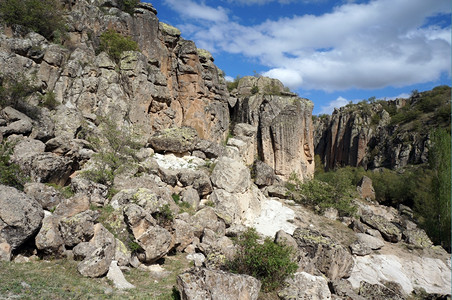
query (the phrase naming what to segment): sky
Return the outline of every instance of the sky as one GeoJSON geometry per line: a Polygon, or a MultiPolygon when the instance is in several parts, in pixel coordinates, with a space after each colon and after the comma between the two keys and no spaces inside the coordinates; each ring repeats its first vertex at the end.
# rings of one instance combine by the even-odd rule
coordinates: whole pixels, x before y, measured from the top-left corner
{"type": "Polygon", "coordinates": [[[380,99],[393,99],[397,97],[408,97],[413,90],[424,91],[443,84],[451,86],[451,0],[230,0],[145,0],[157,8],[159,20],[179,28],[183,38],[193,40],[198,47],[210,51],[215,59],[215,64],[226,73],[227,79],[231,80],[237,76],[251,76],[257,74],[279,79],[295,93],[314,102],[314,114],[331,113],[334,108],[373,97],[380,99]]]}

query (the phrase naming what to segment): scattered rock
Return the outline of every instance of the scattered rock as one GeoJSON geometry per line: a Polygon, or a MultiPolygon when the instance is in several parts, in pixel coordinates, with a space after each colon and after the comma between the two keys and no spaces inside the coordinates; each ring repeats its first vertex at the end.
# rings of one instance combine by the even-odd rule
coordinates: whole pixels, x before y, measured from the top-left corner
{"type": "Polygon", "coordinates": [[[361,221],[366,224],[373,228],[378,230],[380,232],[384,239],[390,242],[396,243],[400,241],[402,237],[402,231],[394,223],[390,222],[385,218],[379,215],[367,214],[361,215],[361,221]]]}
{"type": "Polygon", "coordinates": [[[15,250],[38,231],[42,223],[44,216],[44,212],[40,204],[34,199],[12,187],[0,185],[0,238],[10,245],[12,250],[15,250]]]}
{"type": "Polygon", "coordinates": [[[178,276],[177,281],[177,286],[183,298],[187,300],[196,299],[226,300],[247,299],[257,299],[261,286],[260,281],[248,275],[231,274],[223,271],[203,269],[194,269],[178,276]]]}
{"type": "Polygon", "coordinates": [[[331,293],[328,287],[327,281],[324,277],[320,276],[315,276],[308,273],[303,272],[299,272],[294,274],[292,278],[286,279],[286,286],[278,292],[279,299],[288,300],[299,299],[322,300],[327,300],[331,299],[331,293]]]}

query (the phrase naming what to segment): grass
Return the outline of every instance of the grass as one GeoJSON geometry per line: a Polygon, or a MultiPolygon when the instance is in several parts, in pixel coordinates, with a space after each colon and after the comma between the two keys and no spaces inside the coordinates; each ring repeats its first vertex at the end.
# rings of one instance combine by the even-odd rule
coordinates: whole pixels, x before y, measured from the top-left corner
{"type": "Polygon", "coordinates": [[[136,286],[136,289],[121,291],[115,290],[112,284],[106,277],[100,278],[86,278],[80,275],[77,270],[77,262],[65,260],[42,260],[26,263],[0,262],[0,299],[48,299],[52,300],[81,299],[156,299],[160,300],[179,299],[174,290],[177,276],[190,267],[190,262],[184,258],[183,253],[173,256],[167,256],[162,266],[166,271],[162,276],[157,276],[150,272],[134,269],[124,273],[127,280],[136,286]]]}

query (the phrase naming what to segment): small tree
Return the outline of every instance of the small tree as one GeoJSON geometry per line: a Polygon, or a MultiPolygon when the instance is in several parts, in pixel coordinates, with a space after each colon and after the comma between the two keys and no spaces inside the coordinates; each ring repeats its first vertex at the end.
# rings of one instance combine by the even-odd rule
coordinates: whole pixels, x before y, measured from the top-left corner
{"type": "Polygon", "coordinates": [[[38,33],[50,40],[54,39],[56,32],[63,32],[65,27],[64,26],[63,11],[60,4],[60,1],[56,0],[0,0],[0,18],[7,26],[18,25],[23,26],[30,30],[38,33]]]}
{"type": "Polygon", "coordinates": [[[12,162],[11,161],[10,157],[13,152],[13,146],[9,143],[3,141],[0,145],[0,184],[11,186],[23,191],[23,187],[27,180],[25,176],[18,165],[12,162]]]}
{"type": "Polygon", "coordinates": [[[118,63],[120,60],[121,56],[124,51],[139,51],[138,44],[129,37],[128,36],[124,36],[117,32],[113,30],[109,29],[101,34],[100,39],[100,44],[97,52],[99,53],[103,51],[107,52],[111,59],[118,63]]]}
{"type": "Polygon", "coordinates": [[[262,281],[262,289],[267,292],[278,289],[283,283],[285,278],[292,275],[297,270],[298,265],[291,260],[291,255],[294,249],[286,245],[273,242],[270,238],[266,238],[263,243],[259,243],[259,236],[255,229],[249,229],[237,239],[238,250],[235,258],[226,264],[226,268],[231,271],[237,273],[250,275],[262,281]]]}

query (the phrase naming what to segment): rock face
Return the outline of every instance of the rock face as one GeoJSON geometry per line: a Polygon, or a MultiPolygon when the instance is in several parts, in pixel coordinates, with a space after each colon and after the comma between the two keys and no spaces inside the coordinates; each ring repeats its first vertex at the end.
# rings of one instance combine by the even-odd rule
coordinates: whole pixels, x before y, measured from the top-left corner
{"type": "Polygon", "coordinates": [[[256,128],[256,134],[251,141],[251,152],[259,159],[274,169],[276,174],[283,179],[288,179],[293,172],[302,180],[312,178],[314,170],[313,126],[311,117],[313,106],[312,102],[285,91],[281,83],[277,80],[264,77],[245,77],[240,80],[236,96],[237,100],[232,109],[231,121],[235,123],[247,123],[256,128]]]}
{"type": "Polygon", "coordinates": [[[222,271],[218,271],[205,269],[196,269],[189,272],[179,275],[177,279],[178,290],[181,291],[181,298],[185,300],[204,299],[218,300],[237,299],[241,299],[248,300],[257,299],[261,285],[260,281],[250,276],[227,273],[222,271]]]}
{"type": "Polygon", "coordinates": [[[440,119],[435,109],[445,108],[450,98],[450,87],[442,86],[429,91],[413,94],[409,99],[399,99],[388,101],[369,103],[362,102],[335,109],[332,115],[322,115],[314,120],[314,136],[315,154],[319,155],[326,169],[331,169],[337,166],[360,166],[371,169],[383,167],[393,169],[404,167],[408,164],[417,164],[426,163],[428,158],[428,148],[430,144],[429,130],[439,127],[446,128],[450,122],[450,118],[440,119]],[[408,116],[411,112],[413,115],[421,113],[427,120],[420,121],[418,117],[412,118],[408,116]],[[427,101],[434,96],[438,101],[435,108],[432,103],[427,101]]]}
{"type": "Polygon", "coordinates": [[[19,191],[14,188],[0,185],[0,241],[8,243],[13,251],[17,248],[39,230],[44,216],[44,212],[40,204],[34,199],[19,191]]]}

